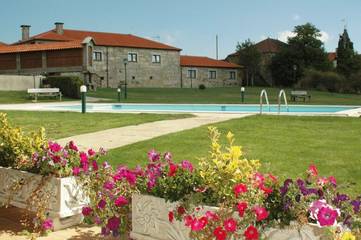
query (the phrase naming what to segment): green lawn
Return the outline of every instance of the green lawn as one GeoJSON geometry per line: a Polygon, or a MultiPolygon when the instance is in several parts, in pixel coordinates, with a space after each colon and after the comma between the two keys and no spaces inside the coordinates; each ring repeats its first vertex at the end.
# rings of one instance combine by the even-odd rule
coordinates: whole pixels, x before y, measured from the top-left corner
{"type": "MultiPolygon", "coordinates": [[[[147,103],[240,103],[240,87],[230,87],[228,88],[208,88],[204,90],[194,89],[166,88],[132,88],[128,89],[128,100],[121,99],[122,102],[147,103]]],[[[329,104],[352,105],[361,105],[361,95],[349,94],[341,94],[316,91],[310,91],[312,97],[310,102],[306,104],[329,104]]],[[[95,92],[90,92],[89,96],[104,98],[108,98],[110,102],[117,101],[117,94],[116,89],[104,88],[106,89],[99,89],[95,92]]],[[[262,89],[258,87],[250,88],[252,87],[246,87],[245,99],[246,103],[259,103],[259,95],[262,89]]],[[[278,88],[266,88],[269,96],[270,103],[276,103],[279,90],[278,88]]],[[[286,90],[286,92],[289,96],[290,89],[286,90]]],[[[305,104],[302,102],[297,102],[297,104],[305,104]]]]}
{"type": "Polygon", "coordinates": [[[22,127],[26,132],[33,131],[41,127],[45,127],[47,136],[52,139],[57,139],[72,136],[79,134],[98,131],[111,128],[121,127],[129,125],[137,125],[142,123],[170,119],[175,119],[189,117],[192,115],[186,114],[139,114],[130,114],[108,113],[89,113],[85,114],[70,112],[41,112],[19,111],[0,111],[1,112],[6,112],[10,121],[13,125],[22,127]]]}
{"type": "MultiPolygon", "coordinates": [[[[321,117],[266,116],[265,116],[254,116],[215,124],[223,134],[230,130],[235,134],[237,144],[242,145],[247,159],[260,159],[263,165],[263,170],[270,170],[283,178],[300,174],[312,163],[319,167],[321,174],[328,175],[334,175],[343,183],[351,183],[351,187],[348,191],[356,190],[359,194],[361,190],[361,118],[321,117]]],[[[146,155],[147,151],[154,148],[162,152],[171,151],[176,161],[187,159],[195,163],[199,157],[206,156],[209,149],[207,126],[194,129],[168,135],[111,150],[106,158],[112,165],[125,164],[132,166],[139,164],[145,164],[147,160],[146,155]]]]}
{"type": "MultiPolygon", "coordinates": [[[[32,98],[29,98],[29,96],[26,91],[0,91],[0,104],[22,103],[30,103],[32,102],[32,98]]],[[[60,98],[56,97],[39,97],[38,100],[38,102],[58,102],[60,98]]],[[[62,97],[63,102],[64,101],[75,100],[70,98],[62,97]]]]}

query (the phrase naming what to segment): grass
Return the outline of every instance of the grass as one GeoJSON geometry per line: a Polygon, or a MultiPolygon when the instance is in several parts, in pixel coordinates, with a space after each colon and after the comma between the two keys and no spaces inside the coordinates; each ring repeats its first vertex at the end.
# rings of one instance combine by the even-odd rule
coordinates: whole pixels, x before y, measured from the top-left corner
{"type": "MultiPolygon", "coordinates": [[[[184,88],[185,89],[175,88],[132,88],[128,89],[128,100],[122,99],[121,102],[138,103],[240,103],[240,87],[230,87],[228,88],[208,88],[204,90],[184,88]]],[[[351,94],[343,94],[315,91],[309,91],[312,97],[310,102],[306,102],[306,104],[355,105],[360,105],[361,101],[361,95],[351,94]]],[[[117,94],[116,89],[105,88],[103,89],[99,89],[95,92],[90,92],[88,96],[110,99],[106,102],[113,102],[117,101],[117,94]]],[[[259,95],[262,89],[258,87],[247,87],[245,94],[245,103],[255,103],[259,104],[259,95]]],[[[279,90],[278,88],[266,88],[269,96],[270,103],[276,103],[279,90]]],[[[289,89],[286,90],[287,95],[291,94],[289,89]]],[[[305,104],[299,101],[295,104],[305,104]]]]}
{"type": "MultiPolygon", "coordinates": [[[[21,103],[30,103],[33,101],[32,100],[29,96],[26,91],[0,91],[0,104],[4,104],[21,103]]],[[[59,97],[39,97],[38,100],[38,102],[59,102],[59,97]]],[[[63,102],[64,101],[75,100],[70,98],[62,97],[63,102]]]]}
{"type": "MultiPolygon", "coordinates": [[[[263,165],[263,170],[272,171],[283,179],[287,177],[295,177],[303,173],[311,163],[316,164],[323,175],[334,175],[341,183],[350,183],[351,187],[346,191],[350,192],[354,191],[361,192],[361,157],[360,153],[361,147],[361,120],[356,118],[324,117],[267,116],[254,116],[215,124],[223,134],[230,130],[235,134],[237,144],[242,145],[245,155],[248,159],[260,159],[263,165]]],[[[106,159],[113,165],[124,164],[135,166],[139,164],[144,165],[147,161],[146,154],[148,150],[154,148],[162,152],[171,151],[177,162],[187,158],[196,164],[199,157],[207,156],[209,145],[207,126],[167,135],[116,149],[110,150],[106,159]]]]}
{"type": "Polygon", "coordinates": [[[52,139],[57,139],[85,133],[98,131],[106,129],[121,127],[129,125],[136,125],[144,123],[162,120],[184,118],[193,116],[189,114],[142,114],[128,114],[106,113],[90,113],[84,114],[72,112],[42,112],[20,111],[0,111],[2,112],[6,112],[12,125],[19,126],[23,128],[27,132],[33,131],[41,127],[45,127],[47,136],[52,139]]]}

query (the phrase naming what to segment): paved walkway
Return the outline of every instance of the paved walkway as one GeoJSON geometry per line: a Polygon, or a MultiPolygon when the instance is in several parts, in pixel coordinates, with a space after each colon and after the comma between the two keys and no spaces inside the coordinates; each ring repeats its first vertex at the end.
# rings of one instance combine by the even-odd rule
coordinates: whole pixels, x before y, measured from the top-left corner
{"type": "Polygon", "coordinates": [[[72,140],[82,149],[91,148],[96,150],[102,147],[106,149],[111,149],[116,148],[141,141],[147,140],[164,135],[198,127],[204,125],[212,124],[232,119],[239,118],[251,115],[252,114],[214,114],[198,113],[194,117],[183,119],[169,120],[165,120],[124,127],[109,129],[70,137],[57,140],[60,144],[65,144],[72,140]]]}

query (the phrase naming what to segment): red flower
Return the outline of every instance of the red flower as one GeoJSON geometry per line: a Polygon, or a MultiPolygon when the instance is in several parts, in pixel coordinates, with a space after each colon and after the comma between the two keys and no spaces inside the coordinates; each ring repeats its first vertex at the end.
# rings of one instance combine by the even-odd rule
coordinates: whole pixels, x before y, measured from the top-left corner
{"type": "Polygon", "coordinates": [[[237,227],[237,222],[232,218],[228,218],[230,219],[226,219],[223,224],[226,231],[231,232],[235,232],[237,227]]]}
{"type": "Polygon", "coordinates": [[[173,211],[169,211],[168,216],[169,222],[173,223],[174,218],[174,214],[173,211]]]}
{"type": "Polygon", "coordinates": [[[314,177],[318,175],[318,171],[315,165],[310,165],[307,172],[312,176],[314,176],[314,177]]]}
{"type": "Polygon", "coordinates": [[[206,225],[207,225],[208,221],[206,217],[202,217],[199,219],[194,219],[191,225],[192,232],[193,231],[199,231],[203,230],[206,225]]]}
{"type": "Polygon", "coordinates": [[[225,230],[224,231],[222,227],[217,227],[213,232],[213,233],[217,240],[225,240],[227,236],[227,232],[225,230]]]}
{"type": "Polygon", "coordinates": [[[256,215],[257,219],[257,221],[261,221],[265,219],[269,216],[269,212],[266,212],[268,211],[264,208],[259,206],[255,206],[253,209],[256,215]]]}
{"type": "Polygon", "coordinates": [[[190,215],[188,215],[184,217],[185,226],[189,227],[190,226],[192,225],[193,221],[194,221],[192,216],[190,215]]]}
{"type": "Polygon", "coordinates": [[[268,176],[269,180],[270,178],[273,183],[277,183],[278,180],[277,177],[269,173],[268,176]]]}
{"type": "Polygon", "coordinates": [[[174,164],[171,163],[169,166],[169,170],[168,175],[170,177],[175,176],[178,166],[174,164]]]}
{"type": "Polygon", "coordinates": [[[177,209],[178,216],[179,214],[180,216],[184,214],[186,211],[184,207],[183,206],[179,206],[177,209]]]}
{"type": "Polygon", "coordinates": [[[119,196],[115,201],[115,205],[118,207],[120,207],[124,206],[128,204],[128,200],[123,196],[119,196]]]}
{"type": "Polygon", "coordinates": [[[271,188],[266,187],[263,182],[262,184],[260,184],[259,188],[267,195],[273,192],[273,189],[271,188]]]}
{"type": "Polygon", "coordinates": [[[237,209],[239,213],[239,216],[242,217],[243,217],[244,214],[248,206],[247,202],[239,202],[237,205],[237,209]]]}
{"type": "Polygon", "coordinates": [[[234,186],[234,192],[236,196],[237,198],[239,194],[244,193],[248,191],[247,186],[244,184],[241,183],[234,186]]]}
{"type": "Polygon", "coordinates": [[[250,226],[245,230],[244,235],[246,239],[247,240],[258,240],[259,236],[257,228],[255,228],[255,227],[251,225],[252,226],[250,226]]]}
{"type": "Polygon", "coordinates": [[[218,221],[219,220],[219,216],[215,213],[211,211],[207,211],[205,214],[205,216],[206,216],[208,220],[218,221]]]}

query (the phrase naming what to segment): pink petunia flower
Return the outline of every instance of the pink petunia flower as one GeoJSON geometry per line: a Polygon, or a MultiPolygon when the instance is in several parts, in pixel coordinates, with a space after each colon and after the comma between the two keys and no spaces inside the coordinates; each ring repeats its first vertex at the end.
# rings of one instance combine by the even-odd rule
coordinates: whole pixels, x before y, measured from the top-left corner
{"type": "Polygon", "coordinates": [[[168,176],[171,177],[175,176],[178,168],[179,167],[175,164],[171,164],[173,163],[169,164],[169,169],[168,176]]]}
{"type": "Polygon", "coordinates": [[[42,224],[42,228],[45,230],[49,230],[53,228],[53,223],[52,219],[51,219],[47,218],[49,219],[44,220],[42,224]]]}
{"type": "Polygon", "coordinates": [[[115,200],[114,204],[118,207],[124,206],[129,203],[128,202],[128,201],[124,196],[120,196],[115,200]]]}
{"type": "Polygon", "coordinates": [[[337,223],[337,217],[339,217],[340,213],[341,212],[337,209],[334,209],[330,206],[328,205],[323,207],[318,211],[317,216],[317,220],[318,224],[322,227],[329,226],[335,226],[337,223]]]}
{"type": "Polygon", "coordinates": [[[74,176],[78,176],[80,172],[80,168],[78,167],[73,167],[72,172],[72,173],[74,176]]]}
{"type": "Polygon", "coordinates": [[[310,175],[314,177],[318,176],[318,170],[316,166],[312,164],[313,165],[310,165],[307,171],[310,175]]]}
{"type": "Polygon", "coordinates": [[[224,229],[228,232],[235,232],[237,228],[237,224],[236,220],[232,219],[234,218],[228,218],[230,219],[226,219],[223,223],[224,229]]]}
{"type": "Polygon", "coordinates": [[[103,199],[101,199],[98,203],[97,207],[100,209],[104,209],[106,205],[106,201],[103,199]]]}
{"type": "Polygon", "coordinates": [[[58,143],[52,142],[50,141],[48,144],[49,148],[52,152],[56,153],[62,150],[62,148],[58,143]]]}
{"type": "Polygon", "coordinates": [[[103,184],[103,188],[108,190],[112,190],[113,189],[115,185],[114,182],[111,181],[107,181],[103,184]]]}
{"type": "Polygon", "coordinates": [[[310,217],[315,220],[317,220],[317,216],[318,212],[322,207],[327,206],[327,204],[326,200],[322,199],[323,200],[317,200],[312,203],[311,204],[309,209],[310,213],[310,217]]]}
{"type": "Polygon", "coordinates": [[[219,220],[219,216],[215,213],[211,211],[207,211],[205,214],[205,216],[206,216],[208,220],[214,221],[218,221],[219,220]]]}
{"type": "Polygon", "coordinates": [[[93,211],[91,207],[83,207],[82,210],[82,214],[85,216],[89,216],[92,212],[93,211]]]}
{"type": "Polygon", "coordinates": [[[208,222],[207,218],[206,217],[202,217],[199,219],[195,218],[195,220],[194,218],[191,224],[191,230],[194,231],[200,231],[204,229],[208,222]]]}
{"type": "Polygon", "coordinates": [[[97,153],[92,149],[88,149],[88,154],[90,157],[95,155],[97,153]]]}
{"type": "Polygon", "coordinates": [[[236,197],[238,197],[239,194],[247,192],[248,190],[247,186],[244,184],[241,183],[234,186],[234,192],[236,197]]]}
{"type": "Polygon", "coordinates": [[[169,211],[168,216],[168,218],[169,222],[173,223],[174,218],[174,214],[173,211],[169,211]]]}
{"type": "Polygon", "coordinates": [[[167,162],[171,162],[172,160],[172,154],[170,152],[166,152],[163,157],[165,161],[166,160],[167,162]]]}
{"type": "Polygon", "coordinates": [[[148,155],[148,159],[152,162],[156,162],[159,161],[160,158],[160,154],[158,153],[153,149],[149,151],[147,155],[148,155]]]}
{"type": "Polygon", "coordinates": [[[269,212],[263,207],[258,206],[254,206],[253,209],[254,213],[255,211],[257,221],[261,221],[265,219],[269,216],[269,212]]]}
{"type": "Polygon", "coordinates": [[[120,220],[119,218],[114,216],[114,217],[109,218],[107,224],[107,228],[108,228],[113,231],[118,229],[120,224],[120,220]]]}
{"type": "Polygon", "coordinates": [[[227,237],[227,232],[221,227],[217,227],[213,232],[213,233],[216,238],[216,240],[225,240],[227,237]]]}
{"type": "Polygon", "coordinates": [[[247,202],[239,202],[237,205],[237,209],[240,217],[243,217],[246,210],[248,206],[247,202]]]}
{"type": "Polygon", "coordinates": [[[183,160],[181,163],[182,168],[186,170],[189,170],[191,173],[193,170],[193,166],[191,162],[187,160],[183,160]]]}

